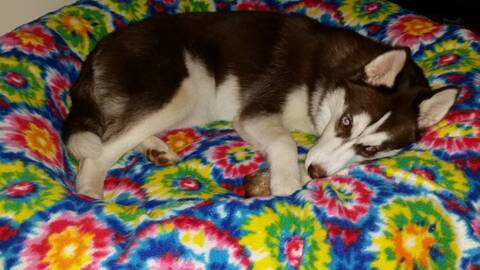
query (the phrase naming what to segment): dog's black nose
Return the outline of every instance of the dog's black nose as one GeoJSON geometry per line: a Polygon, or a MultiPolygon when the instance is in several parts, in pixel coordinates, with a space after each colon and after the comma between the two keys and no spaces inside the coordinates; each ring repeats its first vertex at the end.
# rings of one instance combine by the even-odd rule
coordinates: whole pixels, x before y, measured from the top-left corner
{"type": "Polygon", "coordinates": [[[321,166],[312,164],[308,166],[308,172],[309,176],[313,179],[325,177],[326,176],[326,172],[321,166]]]}

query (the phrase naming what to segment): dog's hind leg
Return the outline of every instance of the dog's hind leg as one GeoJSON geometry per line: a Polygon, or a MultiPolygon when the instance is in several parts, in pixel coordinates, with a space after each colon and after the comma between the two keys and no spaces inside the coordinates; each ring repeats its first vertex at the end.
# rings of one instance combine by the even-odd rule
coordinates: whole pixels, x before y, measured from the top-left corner
{"type": "Polygon", "coordinates": [[[180,160],[177,154],[169,148],[169,147],[164,141],[159,138],[155,136],[150,136],[143,141],[137,148],[140,151],[152,162],[158,165],[165,166],[169,166],[174,165],[180,160]]]}
{"type": "Polygon", "coordinates": [[[262,151],[266,153],[270,167],[271,174],[270,187],[273,195],[288,195],[301,188],[300,175],[298,164],[298,157],[296,145],[288,130],[283,126],[281,117],[277,115],[267,115],[269,116],[250,117],[244,118],[240,117],[235,120],[235,125],[240,131],[242,138],[253,144],[262,151]]]}
{"type": "Polygon", "coordinates": [[[129,129],[103,143],[99,152],[99,155],[95,157],[87,157],[80,161],[80,166],[76,181],[76,191],[81,194],[89,196],[93,198],[103,198],[103,189],[104,179],[109,168],[125,153],[133,148],[140,143],[147,137],[151,135],[142,131],[142,124],[128,128],[129,129]]]}
{"type": "Polygon", "coordinates": [[[102,143],[98,156],[84,158],[80,163],[80,169],[76,181],[76,186],[77,192],[95,198],[102,198],[103,192],[103,185],[107,170],[124,154],[128,151],[145,142],[149,145],[152,141],[151,137],[169,128],[183,120],[188,116],[195,105],[195,89],[188,85],[182,84],[182,85],[170,102],[157,111],[152,112],[144,116],[139,116],[142,120],[136,121],[132,124],[124,128],[121,132],[102,143]]]}
{"type": "Polygon", "coordinates": [[[147,138],[154,134],[156,130],[147,129],[147,127],[157,124],[149,118],[139,124],[130,127],[120,134],[110,139],[102,144],[101,149],[98,156],[86,158],[81,161],[78,175],[76,181],[76,189],[78,193],[87,195],[93,198],[103,198],[103,187],[104,179],[109,168],[124,154],[135,147],[147,138]]]}

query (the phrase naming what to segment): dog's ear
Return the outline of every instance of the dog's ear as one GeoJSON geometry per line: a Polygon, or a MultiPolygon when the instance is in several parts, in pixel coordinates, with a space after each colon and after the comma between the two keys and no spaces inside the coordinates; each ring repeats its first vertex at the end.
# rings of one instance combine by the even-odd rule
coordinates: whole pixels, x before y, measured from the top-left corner
{"type": "Polygon", "coordinates": [[[454,103],[459,90],[454,87],[447,87],[440,89],[431,91],[428,96],[423,98],[419,105],[419,113],[417,121],[419,129],[424,129],[430,127],[438,122],[446,115],[450,108],[454,103]]]}
{"type": "Polygon", "coordinates": [[[394,83],[397,76],[403,68],[405,64],[407,57],[407,50],[401,49],[395,49],[386,52],[380,55],[375,58],[364,67],[364,72],[366,76],[366,82],[376,86],[382,86],[392,87],[394,83]]]}

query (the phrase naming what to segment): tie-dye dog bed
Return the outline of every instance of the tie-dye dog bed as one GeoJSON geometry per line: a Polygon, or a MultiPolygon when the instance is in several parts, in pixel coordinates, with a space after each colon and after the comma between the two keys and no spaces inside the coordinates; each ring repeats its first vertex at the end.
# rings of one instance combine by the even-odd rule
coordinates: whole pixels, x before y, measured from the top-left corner
{"type": "MultiPolygon", "coordinates": [[[[480,38],[470,31],[454,26],[442,25],[385,1],[375,0],[344,1],[338,0],[313,1],[277,0],[254,1],[214,0],[85,0],[46,15],[5,35],[0,38],[0,268],[11,269],[349,269],[480,269],[480,38]],[[266,167],[265,159],[240,139],[228,122],[216,122],[202,127],[174,130],[160,136],[183,158],[177,166],[161,167],[148,162],[142,154],[133,151],[126,155],[109,172],[105,185],[105,201],[94,201],[77,196],[73,190],[77,164],[66,152],[60,137],[60,130],[70,104],[68,90],[77,77],[82,62],[101,37],[117,28],[160,12],[168,13],[225,10],[264,10],[304,14],[330,25],[347,27],[375,39],[412,48],[415,59],[424,70],[434,88],[452,83],[461,87],[461,92],[455,105],[445,119],[427,132],[419,142],[395,157],[351,167],[347,175],[312,181],[290,197],[255,199],[244,199],[243,177],[266,167]]],[[[302,158],[316,137],[295,132],[302,158]]]]}

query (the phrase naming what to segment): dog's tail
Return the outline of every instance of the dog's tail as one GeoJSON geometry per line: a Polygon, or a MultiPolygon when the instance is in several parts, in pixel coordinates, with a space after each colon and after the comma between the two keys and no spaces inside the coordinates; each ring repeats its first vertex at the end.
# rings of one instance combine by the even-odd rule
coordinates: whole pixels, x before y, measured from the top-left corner
{"type": "Polygon", "coordinates": [[[78,79],[70,91],[72,99],[72,106],[69,114],[63,123],[62,132],[62,138],[67,147],[68,151],[77,159],[90,158],[98,157],[102,148],[102,143],[101,134],[103,134],[103,124],[102,115],[98,106],[94,100],[92,95],[93,91],[93,72],[91,66],[86,63],[85,67],[81,71],[78,79]]]}

